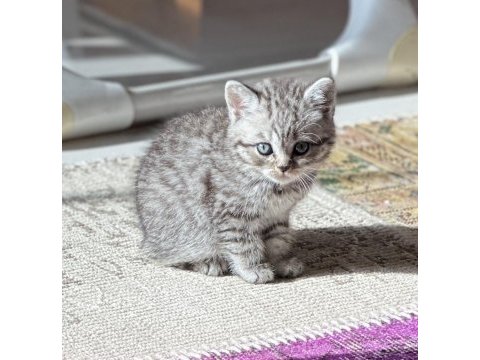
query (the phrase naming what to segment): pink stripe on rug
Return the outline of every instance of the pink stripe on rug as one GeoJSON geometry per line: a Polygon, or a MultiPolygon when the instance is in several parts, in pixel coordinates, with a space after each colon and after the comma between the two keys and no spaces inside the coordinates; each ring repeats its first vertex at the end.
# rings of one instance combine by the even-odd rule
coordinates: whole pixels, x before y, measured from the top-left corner
{"type": "Polygon", "coordinates": [[[412,315],[410,319],[400,320],[393,320],[388,323],[380,325],[363,326],[353,330],[347,330],[304,341],[298,341],[287,344],[276,345],[262,350],[248,351],[232,355],[204,357],[204,360],[222,359],[227,360],[271,360],[304,359],[347,360],[353,359],[378,360],[412,360],[418,358],[418,348],[417,344],[418,330],[418,316],[412,315]]]}

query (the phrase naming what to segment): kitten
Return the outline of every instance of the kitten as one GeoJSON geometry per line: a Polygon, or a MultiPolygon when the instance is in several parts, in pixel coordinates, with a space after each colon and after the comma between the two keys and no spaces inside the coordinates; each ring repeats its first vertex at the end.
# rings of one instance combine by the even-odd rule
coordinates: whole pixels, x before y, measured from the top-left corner
{"type": "Polygon", "coordinates": [[[152,257],[159,260],[163,265],[187,268],[209,275],[218,276],[230,271],[251,283],[265,283],[273,280],[275,275],[282,277],[295,277],[303,272],[303,264],[292,255],[294,240],[288,226],[289,212],[296,203],[304,197],[314,182],[316,173],[334,144],[335,130],[333,120],[335,101],[335,88],[332,79],[323,78],[308,86],[293,80],[266,80],[251,87],[236,81],[227,81],[225,88],[226,108],[208,108],[196,114],[191,113],[167,122],[160,135],[154,141],[141,162],[136,185],[137,206],[145,236],[140,246],[152,257]]]}

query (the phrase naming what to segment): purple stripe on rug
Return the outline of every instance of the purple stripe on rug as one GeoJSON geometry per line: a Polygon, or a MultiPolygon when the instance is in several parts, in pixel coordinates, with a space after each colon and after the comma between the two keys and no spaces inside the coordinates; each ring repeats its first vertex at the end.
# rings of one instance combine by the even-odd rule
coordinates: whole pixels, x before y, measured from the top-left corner
{"type": "Polygon", "coordinates": [[[248,351],[231,355],[204,357],[204,360],[222,359],[229,360],[271,360],[304,359],[347,360],[353,359],[378,360],[412,360],[418,358],[417,344],[418,324],[417,315],[404,320],[393,320],[388,323],[380,325],[363,326],[353,330],[347,330],[304,341],[298,341],[287,344],[276,345],[262,350],[248,351]]]}

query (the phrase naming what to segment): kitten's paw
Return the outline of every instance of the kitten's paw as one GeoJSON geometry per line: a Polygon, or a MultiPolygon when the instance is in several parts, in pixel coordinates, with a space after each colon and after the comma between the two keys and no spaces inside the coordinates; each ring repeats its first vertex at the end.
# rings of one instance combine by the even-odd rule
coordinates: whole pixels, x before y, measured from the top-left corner
{"type": "Polygon", "coordinates": [[[302,274],[304,270],[304,266],[302,262],[295,257],[293,257],[288,259],[282,260],[275,264],[275,271],[278,276],[283,277],[296,277],[302,274]]]}
{"type": "Polygon", "coordinates": [[[191,269],[194,271],[210,276],[220,276],[224,275],[227,271],[228,269],[224,261],[209,260],[209,261],[193,263],[191,269]]]}
{"type": "Polygon", "coordinates": [[[270,265],[271,264],[264,263],[251,268],[242,269],[241,271],[238,271],[238,275],[246,281],[250,283],[257,284],[261,284],[273,281],[274,279],[274,273],[270,265]]]}

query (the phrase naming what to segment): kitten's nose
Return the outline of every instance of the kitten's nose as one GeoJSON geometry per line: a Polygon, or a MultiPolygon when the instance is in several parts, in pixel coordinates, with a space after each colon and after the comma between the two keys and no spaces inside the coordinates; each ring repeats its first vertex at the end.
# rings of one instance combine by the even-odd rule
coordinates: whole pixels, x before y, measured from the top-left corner
{"type": "Polygon", "coordinates": [[[290,167],[289,165],[281,165],[283,166],[278,166],[278,169],[283,173],[287,171],[290,167]]]}

